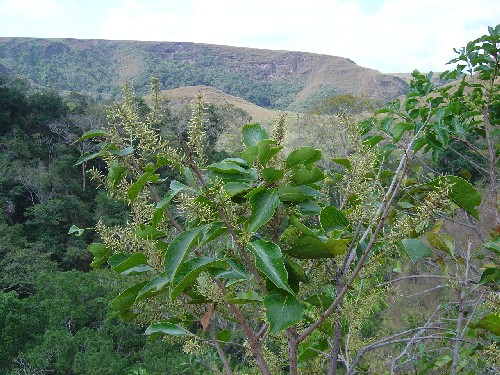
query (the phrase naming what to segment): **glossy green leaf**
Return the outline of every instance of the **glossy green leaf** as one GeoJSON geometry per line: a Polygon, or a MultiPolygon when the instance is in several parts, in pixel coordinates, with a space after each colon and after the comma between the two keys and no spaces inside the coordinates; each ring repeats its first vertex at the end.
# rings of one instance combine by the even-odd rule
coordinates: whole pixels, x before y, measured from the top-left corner
{"type": "Polygon", "coordinates": [[[301,214],[306,215],[316,215],[320,213],[321,209],[321,208],[316,201],[311,199],[308,199],[303,201],[299,202],[299,206],[301,214]]]}
{"type": "Polygon", "coordinates": [[[130,186],[127,192],[128,197],[131,203],[133,203],[145,185],[153,175],[153,172],[149,171],[147,172],[146,172],[137,179],[137,181],[130,186]]]}
{"type": "Polygon", "coordinates": [[[324,175],[322,171],[317,167],[313,165],[306,166],[301,164],[300,166],[294,168],[291,175],[291,180],[294,185],[306,185],[315,183],[320,181],[324,179],[324,175]]]}
{"type": "Polygon", "coordinates": [[[299,165],[308,165],[314,163],[322,159],[321,151],[313,148],[309,146],[303,146],[291,152],[288,156],[285,162],[286,169],[290,169],[299,165]]]}
{"type": "Polygon", "coordinates": [[[334,255],[343,255],[346,251],[352,239],[348,238],[329,238],[323,245],[324,248],[330,253],[334,255]]]}
{"type": "Polygon", "coordinates": [[[257,144],[254,145],[249,147],[248,147],[238,154],[241,156],[242,160],[243,158],[247,163],[251,164],[255,161],[257,157],[257,153],[258,149],[257,148],[257,144]]]}
{"type": "Polygon", "coordinates": [[[227,232],[227,229],[223,223],[219,222],[215,222],[207,226],[205,230],[202,233],[201,239],[199,245],[201,246],[206,244],[217,238],[221,235],[227,232]]]}
{"type": "Polygon", "coordinates": [[[224,162],[219,162],[211,164],[207,166],[207,169],[217,172],[219,172],[229,174],[246,174],[247,170],[236,163],[223,161],[224,162]]]}
{"type": "Polygon", "coordinates": [[[121,273],[131,268],[141,265],[147,265],[147,260],[146,256],[142,253],[135,253],[133,254],[126,254],[128,255],[124,260],[122,257],[118,263],[113,261],[113,258],[117,257],[119,254],[115,255],[107,261],[112,265],[112,269],[116,272],[121,273]]]}
{"type": "Polygon", "coordinates": [[[276,286],[293,294],[293,293],[288,284],[288,275],[284,263],[280,247],[276,244],[272,242],[261,240],[257,240],[248,244],[248,248],[254,256],[256,268],[261,272],[276,286]]]}
{"type": "Polygon", "coordinates": [[[280,201],[287,202],[300,202],[305,200],[308,199],[308,196],[302,192],[302,191],[299,187],[287,185],[283,185],[278,188],[279,197],[280,201]]]}
{"type": "Polygon", "coordinates": [[[85,153],[79,158],[75,164],[75,166],[81,165],[82,164],[88,161],[96,158],[102,155],[101,151],[96,153],[85,153]]]}
{"type": "Polygon", "coordinates": [[[255,302],[261,302],[263,301],[263,297],[257,293],[253,291],[247,291],[249,292],[228,293],[225,298],[226,301],[232,304],[243,304],[255,302]]]}
{"type": "Polygon", "coordinates": [[[99,243],[92,243],[87,248],[89,252],[93,254],[94,258],[91,264],[91,267],[95,269],[98,268],[107,261],[112,252],[112,250],[108,248],[105,244],[99,243]]]}
{"type": "Polygon", "coordinates": [[[406,239],[401,241],[405,251],[413,262],[414,262],[420,258],[425,257],[430,257],[434,255],[430,247],[421,241],[416,239],[406,239]]]}
{"type": "Polygon", "coordinates": [[[131,154],[134,152],[134,148],[131,146],[123,149],[119,149],[113,150],[115,149],[110,149],[111,153],[113,153],[113,154],[121,157],[124,156],[131,154]]]}
{"type": "Polygon", "coordinates": [[[165,275],[161,274],[157,275],[147,282],[139,292],[136,300],[137,302],[156,295],[166,290],[169,282],[168,278],[165,275]]]}
{"type": "Polygon", "coordinates": [[[266,311],[266,317],[270,324],[270,333],[277,333],[301,321],[304,313],[304,309],[300,301],[293,295],[281,290],[273,290],[267,294],[264,300],[264,304],[266,311]]]}
{"type": "Polygon", "coordinates": [[[333,206],[327,206],[322,209],[320,215],[320,223],[323,230],[326,233],[330,232],[336,229],[343,229],[350,225],[349,221],[345,215],[342,211],[333,206]]]}
{"type": "Polygon", "coordinates": [[[445,176],[436,179],[431,182],[431,186],[438,186],[445,183],[451,186],[449,194],[450,199],[461,208],[473,216],[477,219],[480,217],[476,207],[480,205],[482,198],[478,191],[467,181],[461,177],[453,176],[445,176]]]}
{"type": "Polygon", "coordinates": [[[199,226],[178,234],[169,244],[165,256],[165,275],[169,281],[173,280],[179,268],[187,256],[192,246],[196,244],[201,231],[205,229],[205,226],[199,226]]]}
{"type": "Polygon", "coordinates": [[[178,325],[168,322],[160,322],[158,323],[154,323],[149,326],[145,331],[145,335],[160,334],[170,335],[177,336],[183,336],[194,335],[182,327],[178,325]]]}
{"type": "Polygon", "coordinates": [[[250,189],[251,185],[247,183],[243,182],[227,182],[223,187],[227,194],[231,197],[246,191],[250,189]]]}
{"type": "Polygon", "coordinates": [[[257,146],[257,154],[259,161],[262,166],[266,166],[269,161],[284,147],[282,146],[272,146],[276,144],[276,141],[268,139],[264,139],[259,142],[257,146]]]}
{"type": "Polygon", "coordinates": [[[130,308],[134,303],[138,294],[142,289],[148,282],[146,281],[134,285],[128,288],[119,294],[110,304],[111,308],[114,312],[124,312],[130,308]]]}
{"type": "Polygon", "coordinates": [[[455,240],[451,235],[444,233],[441,234],[432,232],[428,232],[425,234],[429,242],[429,244],[437,249],[444,251],[454,256],[455,244],[455,240]]]}
{"type": "Polygon", "coordinates": [[[292,225],[296,228],[301,232],[307,236],[309,236],[317,239],[318,238],[317,234],[313,232],[310,228],[305,225],[294,215],[293,215],[289,217],[289,221],[291,225],[292,225]]]}
{"type": "Polygon", "coordinates": [[[79,138],[77,142],[88,139],[92,138],[101,137],[105,136],[107,133],[105,130],[101,129],[94,129],[86,132],[79,138]]]}
{"type": "Polygon", "coordinates": [[[349,160],[344,158],[336,158],[332,159],[333,162],[342,166],[347,170],[351,170],[352,168],[352,166],[349,160]]]}
{"type": "Polygon", "coordinates": [[[323,310],[325,310],[334,302],[334,298],[331,296],[325,293],[320,293],[322,294],[314,294],[307,298],[306,301],[314,306],[319,308],[323,310]]]}
{"type": "Polygon", "coordinates": [[[68,233],[69,234],[73,234],[77,237],[79,237],[83,234],[85,230],[84,228],[80,228],[75,225],[72,225],[69,230],[68,233]]]}
{"type": "Polygon", "coordinates": [[[175,180],[172,180],[170,184],[170,189],[166,195],[165,195],[161,201],[156,204],[156,208],[158,209],[162,209],[174,198],[176,194],[185,189],[189,187],[175,180]]]}
{"type": "Polygon", "coordinates": [[[498,267],[493,267],[489,268],[486,268],[483,272],[480,279],[480,283],[483,284],[495,284],[500,285],[500,268],[498,267]]]}
{"type": "Polygon", "coordinates": [[[112,162],[109,169],[108,174],[108,180],[112,185],[116,187],[116,186],[121,180],[124,176],[126,172],[126,168],[120,164],[116,162],[112,162]]]}
{"type": "Polygon", "coordinates": [[[496,335],[496,336],[500,336],[500,314],[490,313],[480,319],[475,325],[477,327],[483,328],[484,329],[496,335]]]}
{"type": "Polygon", "coordinates": [[[266,182],[270,184],[275,182],[278,181],[283,178],[284,174],[284,170],[277,169],[273,167],[269,167],[262,170],[262,175],[266,182]]]}
{"type": "Polygon", "coordinates": [[[227,264],[223,261],[206,257],[197,257],[187,261],[180,267],[171,284],[170,298],[173,299],[177,298],[187,287],[193,285],[200,273],[207,269],[209,267],[227,267],[227,264]]]}
{"type": "Polygon", "coordinates": [[[250,199],[250,203],[252,207],[251,215],[249,219],[247,229],[249,233],[254,232],[258,230],[261,226],[265,224],[271,219],[274,214],[276,207],[280,204],[278,192],[274,189],[260,191],[254,195],[250,199]]]}
{"type": "Polygon", "coordinates": [[[248,147],[258,145],[259,142],[265,139],[269,139],[267,132],[262,128],[260,124],[256,123],[252,124],[248,124],[244,125],[242,130],[243,138],[243,143],[248,147]]]}

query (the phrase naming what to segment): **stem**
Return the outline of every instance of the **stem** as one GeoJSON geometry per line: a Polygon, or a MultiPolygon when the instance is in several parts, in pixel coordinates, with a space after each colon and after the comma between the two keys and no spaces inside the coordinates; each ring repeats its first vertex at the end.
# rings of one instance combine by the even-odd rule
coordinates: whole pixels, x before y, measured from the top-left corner
{"type": "Polygon", "coordinates": [[[491,132],[494,130],[490,122],[490,113],[488,104],[486,104],[483,109],[483,116],[485,135],[488,151],[489,176],[490,188],[490,195],[493,202],[494,211],[495,215],[495,231],[500,234],[500,211],[498,205],[498,192],[496,170],[496,159],[495,148],[493,142],[491,132]]]}
{"type": "Polygon", "coordinates": [[[455,336],[456,340],[453,353],[452,375],[456,375],[458,371],[459,358],[460,346],[460,341],[462,337],[462,325],[465,318],[464,301],[466,296],[470,266],[470,259],[472,244],[472,242],[469,238],[467,249],[465,260],[466,260],[465,277],[463,283],[459,288],[458,305],[459,312],[457,321],[456,332],[455,336]]]}
{"type": "Polygon", "coordinates": [[[233,375],[233,373],[228,360],[219,342],[218,342],[216,334],[213,325],[210,325],[209,329],[210,333],[211,336],[213,340],[212,344],[215,348],[223,365],[224,370],[226,374],[227,375],[233,375]]]}
{"type": "Polygon", "coordinates": [[[296,339],[298,334],[295,328],[289,328],[286,330],[286,334],[288,341],[289,364],[289,375],[297,375],[298,367],[297,369],[298,349],[298,344],[296,339]]]}

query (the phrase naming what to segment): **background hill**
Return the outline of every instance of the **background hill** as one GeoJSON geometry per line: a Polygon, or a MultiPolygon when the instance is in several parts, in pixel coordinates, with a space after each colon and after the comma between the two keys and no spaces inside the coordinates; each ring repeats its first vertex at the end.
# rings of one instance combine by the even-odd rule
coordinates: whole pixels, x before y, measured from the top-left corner
{"type": "Polygon", "coordinates": [[[0,63],[13,74],[24,76],[38,84],[61,90],[77,91],[95,97],[112,99],[119,96],[124,82],[131,81],[138,94],[147,94],[149,80],[152,75],[158,76],[164,89],[172,89],[187,86],[205,85],[244,99],[261,107],[298,110],[315,104],[328,96],[343,93],[351,93],[384,102],[407,93],[408,85],[404,79],[359,66],[347,58],[300,52],[266,50],[191,43],[58,39],[12,38],[0,38],[0,63]]]}

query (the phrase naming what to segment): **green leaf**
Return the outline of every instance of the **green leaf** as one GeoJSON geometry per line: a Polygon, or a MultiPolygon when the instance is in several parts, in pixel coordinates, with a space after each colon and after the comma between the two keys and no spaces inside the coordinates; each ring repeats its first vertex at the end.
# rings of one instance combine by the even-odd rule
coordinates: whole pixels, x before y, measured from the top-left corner
{"type": "Polygon", "coordinates": [[[429,244],[437,249],[444,251],[454,256],[455,245],[455,241],[453,237],[446,233],[440,234],[433,232],[426,232],[425,235],[429,242],[429,244]]]}
{"type": "Polygon", "coordinates": [[[201,240],[199,246],[205,245],[206,244],[217,238],[222,234],[227,232],[227,229],[223,223],[219,222],[215,222],[207,226],[205,230],[203,231],[201,240]]]}
{"type": "Polygon", "coordinates": [[[94,258],[91,264],[91,267],[95,269],[100,267],[108,259],[112,252],[112,250],[108,248],[105,244],[99,243],[93,243],[88,246],[88,251],[94,255],[94,258]]]}
{"type": "Polygon", "coordinates": [[[395,143],[399,142],[399,141],[403,135],[407,130],[411,130],[414,126],[412,124],[404,123],[396,123],[392,128],[390,132],[391,135],[393,139],[391,140],[395,143]]]}
{"type": "Polygon", "coordinates": [[[496,336],[500,336],[500,314],[490,313],[480,319],[475,325],[477,327],[483,328],[484,329],[496,335],[496,336]]]}
{"type": "Polygon", "coordinates": [[[250,203],[252,207],[252,212],[250,217],[248,221],[248,225],[247,229],[249,233],[254,232],[269,221],[274,214],[276,208],[280,202],[278,192],[274,189],[272,189],[259,191],[250,198],[250,203]]]}
{"type": "Polygon", "coordinates": [[[153,296],[163,292],[166,288],[169,282],[168,278],[165,275],[161,274],[157,275],[145,284],[138,294],[136,300],[138,302],[145,299],[153,296]]]}
{"type": "Polygon", "coordinates": [[[285,253],[290,256],[299,259],[318,259],[331,258],[335,257],[335,255],[327,251],[321,246],[316,243],[303,243],[286,250],[285,253]]]}
{"type": "Polygon", "coordinates": [[[137,179],[137,181],[130,186],[127,192],[127,194],[129,198],[131,203],[133,203],[145,185],[153,175],[153,171],[147,171],[137,179]]]}
{"type": "Polygon", "coordinates": [[[142,289],[148,282],[146,281],[134,285],[128,288],[117,296],[110,304],[111,308],[115,312],[124,312],[130,308],[134,303],[138,294],[142,289]]]}
{"type": "Polygon", "coordinates": [[[332,159],[333,162],[342,166],[347,170],[351,170],[352,168],[352,166],[349,160],[344,158],[336,158],[332,159]]]}
{"type": "Polygon", "coordinates": [[[363,144],[366,145],[371,148],[378,144],[380,142],[385,138],[383,137],[379,135],[380,136],[370,136],[363,140],[363,144]]]}
{"type": "Polygon", "coordinates": [[[109,169],[108,174],[108,181],[115,187],[121,180],[125,174],[126,170],[126,168],[120,164],[116,162],[112,162],[109,169]]]}
{"type": "Polygon", "coordinates": [[[177,297],[188,287],[192,285],[200,274],[202,272],[209,267],[227,267],[227,264],[223,261],[211,258],[205,257],[198,257],[190,260],[184,263],[180,268],[176,274],[171,284],[170,298],[173,300],[177,297]]]}
{"type": "Polygon", "coordinates": [[[96,152],[98,153],[85,153],[79,158],[75,164],[75,166],[77,166],[95,158],[101,155],[101,152],[96,152]]]}
{"type": "Polygon", "coordinates": [[[112,265],[112,269],[117,273],[121,273],[131,268],[141,265],[147,265],[147,260],[146,256],[142,253],[135,253],[133,254],[124,254],[127,255],[126,259],[121,258],[119,262],[114,262],[112,259],[122,254],[117,254],[112,257],[107,262],[112,265]]]}
{"type": "Polygon", "coordinates": [[[264,305],[266,309],[266,317],[270,324],[270,333],[277,333],[301,321],[304,313],[303,307],[300,301],[295,296],[280,290],[273,290],[267,294],[264,300],[264,305]]]}
{"type": "Polygon", "coordinates": [[[293,294],[293,292],[288,285],[288,273],[287,273],[279,246],[275,243],[262,240],[258,240],[248,244],[248,247],[254,256],[257,269],[263,273],[269,280],[273,282],[276,286],[293,294]]]}
{"type": "Polygon", "coordinates": [[[500,285],[500,268],[496,267],[492,267],[490,268],[486,268],[483,272],[480,279],[480,283],[483,284],[495,284],[500,285]]]}
{"type": "Polygon", "coordinates": [[[207,169],[217,172],[229,174],[246,174],[248,171],[244,168],[237,164],[236,163],[223,161],[224,162],[219,162],[211,164],[207,166],[207,169]]]}
{"type": "Polygon", "coordinates": [[[295,215],[291,215],[289,218],[289,222],[296,228],[300,230],[301,232],[307,236],[309,236],[317,239],[318,237],[316,233],[315,233],[309,228],[300,221],[295,215]]]}
{"type": "Polygon", "coordinates": [[[425,257],[430,257],[434,255],[431,249],[424,243],[416,239],[406,239],[401,241],[404,248],[406,252],[413,262],[414,262],[420,258],[425,257]]]}
{"type": "Polygon", "coordinates": [[[287,202],[299,202],[303,201],[308,198],[308,196],[302,192],[302,190],[298,187],[287,185],[283,185],[278,188],[279,197],[280,201],[287,202]]]}
{"type": "Polygon", "coordinates": [[[68,233],[69,234],[75,234],[76,237],[80,237],[83,233],[85,230],[85,229],[77,227],[76,225],[72,225],[69,230],[68,233]]]}
{"type": "Polygon", "coordinates": [[[164,197],[161,201],[156,204],[156,208],[159,209],[164,209],[165,206],[174,198],[177,193],[189,187],[175,180],[172,180],[170,184],[170,189],[169,191],[164,197]]]}
{"type": "Polygon", "coordinates": [[[179,268],[187,256],[189,251],[194,244],[196,244],[198,238],[201,231],[205,229],[205,225],[196,227],[179,234],[172,240],[168,246],[165,256],[165,275],[169,281],[173,280],[179,268]]]}
{"type": "Polygon", "coordinates": [[[266,166],[266,164],[284,147],[282,146],[272,147],[273,144],[276,144],[276,141],[268,139],[264,139],[259,142],[257,148],[257,153],[259,161],[262,166],[266,166]]]}
{"type": "Polygon", "coordinates": [[[348,246],[352,239],[348,238],[339,238],[341,239],[333,238],[329,238],[323,246],[327,251],[334,255],[343,255],[347,249],[348,246]]]}
{"type": "Polygon", "coordinates": [[[350,225],[349,221],[345,215],[342,211],[333,206],[327,206],[321,210],[320,217],[320,223],[323,230],[326,233],[330,232],[336,229],[343,229],[350,225]]]}
{"type": "Polygon", "coordinates": [[[284,170],[280,170],[272,167],[269,167],[262,170],[262,174],[265,181],[270,184],[275,182],[278,181],[283,178],[284,174],[284,170]]]}
{"type": "Polygon", "coordinates": [[[249,292],[229,293],[227,294],[225,298],[226,301],[232,304],[244,304],[254,302],[262,302],[263,300],[262,296],[257,293],[253,291],[247,291],[249,292]]]}
{"type": "Polygon", "coordinates": [[[474,186],[464,179],[456,176],[444,176],[433,180],[430,184],[433,186],[438,186],[445,183],[452,186],[449,194],[449,198],[461,208],[479,220],[479,214],[476,208],[481,204],[481,196],[474,187],[474,186]]]}
{"type": "Polygon", "coordinates": [[[301,214],[306,215],[315,215],[320,213],[321,209],[317,202],[311,199],[308,199],[301,202],[299,202],[299,206],[301,214]]]}
{"type": "Polygon", "coordinates": [[[260,141],[265,139],[269,139],[267,132],[262,128],[260,124],[255,123],[253,124],[248,124],[244,125],[242,130],[243,138],[243,142],[245,146],[249,147],[257,145],[260,141]]]}
{"type": "Polygon", "coordinates": [[[306,302],[310,303],[310,304],[323,310],[325,310],[334,302],[334,298],[331,296],[325,293],[321,293],[321,294],[316,293],[307,298],[306,302]]]}
{"type": "Polygon", "coordinates": [[[251,185],[247,183],[241,182],[227,182],[223,187],[227,194],[231,197],[232,197],[245,191],[250,189],[251,185]]]}
{"type": "Polygon", "coordinates": [[[291,152],[288,156],[285,162],[286,169],[290,169],[296,166],[301,165],[308,165],[318,161],[322,159],[321,151],[313,148],[309,146],[303,146],[291,152]]]}
{"type": "Polygon", "coordinates": [[[315,183],[320,181],[324,179],[324,175],[322,171],[317,167],[313,165],[305,166],[306,165],[301,165],[294,168],[292,172],[291,179],[294,185],[306,185],[315,183]]]}
{"type": "Polygon", "coordinates": [[[247,147],[246,149],[239,153],[239,154],[243,160],[244,159],[247,163],[252,164],[255,160],[257,157],[258,148],[256,143],[254,146],[247,147]]]}
{"type": "Polygon", "coordinates": [[[160,322],[158,323],[154,323],[149,326],[145,331],[145,335],[160,334],[170,335],[177,336],[183,336],[194,335],[182,327],[178,325],[168,322],[160,322]]]}
{"type": "Polygon", "coordinates": [[[121,157],[124,156],[131,154],[134,152],[134,148],[131,146],[120,150],[118,149],[114,150],[112,149],[109,151],[114,154],[121,157]]]}
{"type": "Polygon", "coordinates": [[[93,138],[105,136],[108,133],[104,130],[100,129],[94,129],[86,132],[79,138],[77,142],[88,139],[93,138]]]}

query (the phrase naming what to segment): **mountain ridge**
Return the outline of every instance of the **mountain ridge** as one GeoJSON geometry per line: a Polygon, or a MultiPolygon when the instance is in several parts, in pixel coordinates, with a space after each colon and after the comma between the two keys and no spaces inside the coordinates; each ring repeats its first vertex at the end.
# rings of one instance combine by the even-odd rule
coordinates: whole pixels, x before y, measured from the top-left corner
{"type": "Polygon", "coordinates": [[[368,97],[378,101],[388,101],[406,93],[409,86],[404,79],[359,66],[348,58],[306,52],[262,49],[187,42],[125,41],[97,39],[53,38],[30,38],[0,37],[0,64],[17,74],[28,78],[39,84],[65,90],[71,90],[106,98],[119,97],[124,82],[131,82],[138,94],[147,94],[149,79],[152,75],[158,76],[163,89],[172,89],[185,86],[210,86],[263,107],[278,109],[297,109],[309,102],[340,93],[351,93],[368,97]]]}

